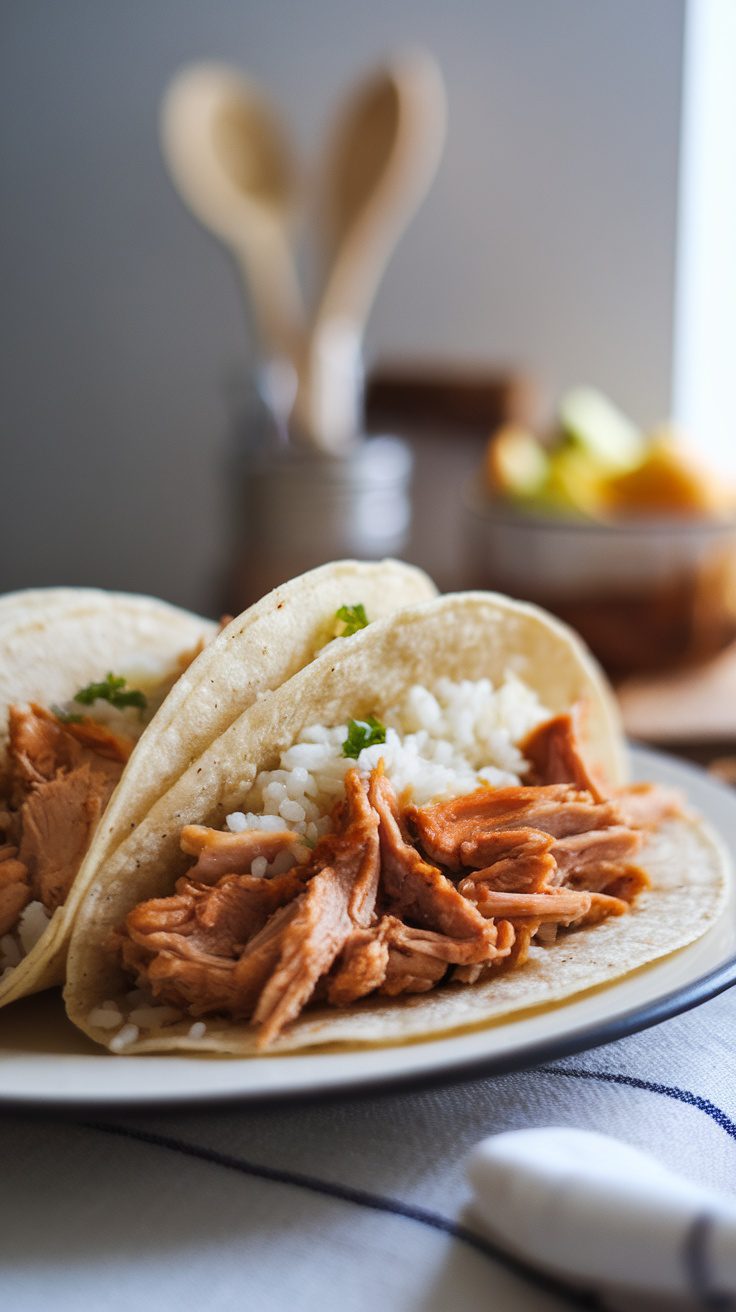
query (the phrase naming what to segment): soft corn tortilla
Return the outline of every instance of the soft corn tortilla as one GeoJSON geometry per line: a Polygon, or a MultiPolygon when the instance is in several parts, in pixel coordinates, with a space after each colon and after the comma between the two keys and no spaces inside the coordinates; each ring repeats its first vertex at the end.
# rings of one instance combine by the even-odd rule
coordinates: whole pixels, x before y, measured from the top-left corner
{"type": "Polygon", "coordinates": [[[176,668],[177,658],[204,639],[207,645],[177,679],[134,749],[63,907],[58,909],[39,943],[0,985],[0,1005],[62,981],[70,929],[83,893],[118,845],[206,747],[263,693],[273,689],[304,666],[334,636],[335,614],[340,605],[362,603],[370,620],[436,595],[434,584],[421,570],[389,559],[378,563],[343,561],[320,567],[274,590],[216,634],[216,625],[153,599],[85,589],[30,590],[0,598],[0,759],[7,741],[7,707],[33,699],[46,706],[68,700],[79,687],[111,670],[126,674],[131,683],[157,681],[176,668]]]}
{"type": "MultiPolygon", "coordinates": [[[[587,748],[614,785],[625,781],[623,749],[612,697],[596,666],[570,631],[536,608],[490,594],[470,593],[444,597],[377,624],[323,652],[306,668],[240,716],[161,799],[95,877],[78,915],[69,956],[66,999],[71,1019],[96,1041],[108,1045],[112,1033],[89,1024],[90,1011],[106,1000],[116,999],[125,1015],[125,994],[132,987],[105,943],[138,901],[169,894],[190,861],[179,851],[179,832],[187,822],[221,826],[228,812],[239,809],[259,770],[274,768],[280,755],[310,723],[335,724],[371,713],[385,715],[417,681],[431,687],[439,677],[501,680],[512,670],[536,691],[551,713],[561,713],[580,701],[586,706],[587,748]]],[[[646,859],[656,885],[631,914],[592,929],[566,935],[552,948],[534,950],[529,965],[479,985],[442,987],[427,995],[389,1001],[368,999],[352,1008],[307,1011],[268,1051],[278,1052],[331,1043],[392,1042],[436,1034],[567,996],[630,971],[699,937],[716,918],[725,894],[725,862],[720,848],[698,822],[673,820],[652,840],[646,859]]],[[[247,1025],[208,1019],[204,1038],[191,1039],[189,1020],[161,1030],[143,1032],[125,1053],[177,1050],[212,1051],[245,1055],[255,1053],[254,1033],[247,1025]]]]}
{"type": "MultiPolygon", "coordinates": [[[[0,608],[0,761],[7,750],[8,707],[35,701],[46,707],[68,701],[79,688],[111,671],[125,675],[132,685],[151,689],[177,674],[179,658],[212,635],[216,627],[209,621],[152,598],[87,589],[55,589],[9,595],[0,608]]],[[[74,912],[76,888],[81,869],[64,905],[56,910],[40,940],[0,984],[0,1006],[63,980],[65,956],[74,912]]],[[[128,833],[147,809],[130,785],[127,766],[99,826],[114,822],[128,833]]],[[[145,754],[155,716],[137,743],[130,760],[145,754]]]]}

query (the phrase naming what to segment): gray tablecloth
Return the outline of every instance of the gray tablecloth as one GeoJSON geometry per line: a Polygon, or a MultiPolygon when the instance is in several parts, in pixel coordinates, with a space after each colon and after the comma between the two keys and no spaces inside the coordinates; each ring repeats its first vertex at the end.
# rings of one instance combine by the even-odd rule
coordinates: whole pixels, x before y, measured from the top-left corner
{"type": "Polygon", "coordinates": [[[0,1305],[15,1312],[145,1309],[253,1309],[316,1312],[470,1312],[475,1309],[548,1309],[576,1305],[535,1281],[533,1273],[509,1269],[488,1250],[469,1215],[464,1159],[473,1143],[501,1129],[554,1124],[594,1128],[641,1146],[690,1178],[728,1192],[736,1189],[736,993],[730,992],[657,1028],[589,1053],[519,1074],[437,1090],[300,1107],[127,1117],[108,1115],[78,1123],[6,1116],[1,1122],[0,1305]]]}

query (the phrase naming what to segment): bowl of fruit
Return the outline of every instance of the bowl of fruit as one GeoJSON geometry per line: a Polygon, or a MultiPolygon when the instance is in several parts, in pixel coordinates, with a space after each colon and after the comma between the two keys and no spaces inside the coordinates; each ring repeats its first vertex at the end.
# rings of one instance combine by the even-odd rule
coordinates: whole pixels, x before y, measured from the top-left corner
{"type": "Polygon", "coordinates": [[[580,386],[562,397],[555,422],[543,437],[519,425],[506,425],[491,435],[481,471],[467,490],[464,509],[472,582],[539,603],[577,628],[614,678],[634,672],[659,670],[708,658],[736,638],[736,490],[714,476],[670,429],[642,432],[600,392],[580,386]]]}

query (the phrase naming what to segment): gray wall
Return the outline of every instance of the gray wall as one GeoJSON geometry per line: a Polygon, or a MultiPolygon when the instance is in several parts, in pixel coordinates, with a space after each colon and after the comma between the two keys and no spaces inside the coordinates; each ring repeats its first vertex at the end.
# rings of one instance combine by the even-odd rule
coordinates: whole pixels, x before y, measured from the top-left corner
{"type": "Polygon", "coordinates": [[[223,559],[223,491],[228,441],[227,380],[247,365],[249,349],[234,278],[227,261],[180,207],[160,165],[156,139],[157,102],[167,80],[180,63],[202,57],[230,59],[270,86],[293,121],[304,151],[314,153],[335,99],[351,77],[393,46],[420,42],[436,51],[446,75],[451,116],[446,154],[432,195],[398,252],[376,304],[369,335],[370,356],[422,355],[531,365],[553,390],[576,380],[596,381],[645,421],[665,413],[669,405],[683,0],[344,0],[211,0],[197,4],[176,0],[4,0],[0,46],[2,369],[3,512],[0,518],[0,589],[63,582],[141,589],[208,610],[216,604],[216,578],[223,559]]]}

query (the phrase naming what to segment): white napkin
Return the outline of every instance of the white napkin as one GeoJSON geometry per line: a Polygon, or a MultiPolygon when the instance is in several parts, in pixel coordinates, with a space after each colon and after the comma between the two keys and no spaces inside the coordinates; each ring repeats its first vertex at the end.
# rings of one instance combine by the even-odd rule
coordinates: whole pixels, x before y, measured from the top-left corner
{"type": "Polygon", "coordinates": [[[726,1295],[736,1295],[736,1202],[677,1175],[647,1153],[600,1133],[561,1126],[507,1132],[487,1138],[472,1151],[467,1170],[475,1192],[475,1206],[486,1232],[502,1246],[538,1266],[592,1289],[618,1289],[670,1298],[690,1299],[698,1306],[726,1306],[726,1295]]]}

